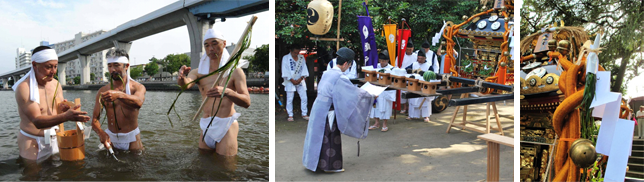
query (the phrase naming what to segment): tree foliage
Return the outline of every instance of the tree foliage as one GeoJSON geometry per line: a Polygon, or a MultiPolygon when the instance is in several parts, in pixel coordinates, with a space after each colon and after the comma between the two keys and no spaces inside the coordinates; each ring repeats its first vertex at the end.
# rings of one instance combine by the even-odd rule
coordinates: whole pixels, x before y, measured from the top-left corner
{"type": "Polygon", "coordinates": [[[169,54],[162,60],[166,66],[165,65],[164,71],[169,72],[171,75],[179,70],[181,66],[186,65],[190,65],[191,60],[189,56],[185,54],[169,54]]]}
{"type": "Polygon", "coordinates": [[[143,72],[143,68],[139,67],[131,67],[130,70],[130,77],[135,78],[139,77],[141,76],[143,72]]]}
{"type": "Polygon", "coordinates": [[[157,58],[153,57],[154,58],[151,58],[149,63],[146,65],[144,69],[147,74],[151,77],[157,73],[158,73],[159,69],[158,62],[159,60],[157,58]]]}
{"type": "MultiPolygon", "coordinates": [[[[401,19],[405,18],[412,31],[412,40],[417,50],[426,39],[431,42],[431,38],[439,31],[443,24],[443,20],[458,23],[464,22],[461,18],[463,15],[470,16],[484,10],[479,5],[479,0],[450,1],[438,0],[428,0],[424,1],[412,0],[402,0],[398,1],[384,0],[373,0],[368,2],[369,14],[372,18],[378,49],[386,49],[386,44],[383,31],[383,24],[387,24],[389,17],[400,27],[401,19]]],[[[302,1],[276,1],[276,24],[275,26],[276,38],[281,39],[284,43],[289,44],[297,43],[309,47],[324,47],[329,46],[335,49],[336,41],[318,41],[317,43],[308,38],[317,36],[308,31],[307,26],[307,14],[306,9],[309,1],[300,0],[302,1]]],[[[356,51],[356,57],[361,53],[361,42],[357,26],[357,15],[366,16],[367,14],[362,4],[365,1],[342,1],[340,37],[346,40],[340,43],[340,47],[347,47],[356,51]]],[[[337,34],[338,0],[328,0],[334,5],[334,17],[332,26],[327,34],[318,37],[335,38],[337,34]]],[[[286,54],[286,52],[281,52],[276,55],[281,55],[286,54]]],[[[358,58],[357,62],[362,63],[358,58]]]]}
{"type": "Polygon", "coordinates": [[[74,84],[80,84],[81,80],[81,77],[79,76],[77,76],[73,78],[74,84]]]}
{"type": "Polygon", "coordinates": [[[243,57],[248,60],[250,64],[249,66],[249,70],[257,72],[262,71],[268,71],[269,69],[269,44],[265,44],[254,50],[255,54],[251,56],[243,57]]]}

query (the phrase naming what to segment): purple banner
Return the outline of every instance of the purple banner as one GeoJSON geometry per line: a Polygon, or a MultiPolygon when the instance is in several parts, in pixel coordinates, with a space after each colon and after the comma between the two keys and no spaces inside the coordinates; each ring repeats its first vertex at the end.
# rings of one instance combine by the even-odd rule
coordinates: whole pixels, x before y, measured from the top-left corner
{"type": "Polygon", "coordinates": [[[365,66],[372,66],[376,69],[378,62],[378,58],[377,47],[371,19],[369,16],[368,8],[364,2],[363,3],[367,13],[367,16],[358,16],[358,28],[361,36],[362,46],[364,58],[365,66]]]}

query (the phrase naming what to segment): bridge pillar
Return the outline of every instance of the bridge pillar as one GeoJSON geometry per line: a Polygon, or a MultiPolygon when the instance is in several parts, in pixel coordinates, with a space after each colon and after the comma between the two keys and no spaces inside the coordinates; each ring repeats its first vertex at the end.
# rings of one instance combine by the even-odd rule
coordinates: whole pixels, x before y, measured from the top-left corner
{"type": "Polygon", "coordinates": [[[117,40],[113,40],[114,47],[118,49],[122,49],[126,51],[129,55],[129,51],[132,44],[132,42],[122,42],[117,40]]]}
{"type": "Polygon", "coordinates": [[[77,54],[81,64],[81,68],[82,72],[81,77],[81,85],[82,85],[90,83],[90,64],[89,55],[87,55],[77,54]]]}
{"type": "Polygon", "coordinates": [[[203,36],[205,32],[213,26],[214,22],[211,24],[211,21],[207,19],[200,20],[197,16],[194,16],[191,12],[187,11],[184,15],[183,20],[186,23],[188,30],[190,40],[191,50],[190,58],[191,62],[190,66],[192,69],[196,69],[198,67],[201,56],[204,51],[203,46],[203,36]]]}
{"type": "Polygon", "coordinates": [[[8,89],[9,88],[8,85],[8,78],[2,78],[3,83],[3,87],[4,89],[8,89]]]}
{"type": "Polygon", "coordinates": [[[66,63],[59,62],[58,67],[58,80],[61,85],[66,85],[66,64],[68,63],[64,62],[66,63]]]}
{"type": "Polygon", "coordinates": [[[15,85],[17,81],[20,80],[21,76],[20,78],[20,75],[15,75],[11,76],[13,80],[13,82],[15,85]]]}

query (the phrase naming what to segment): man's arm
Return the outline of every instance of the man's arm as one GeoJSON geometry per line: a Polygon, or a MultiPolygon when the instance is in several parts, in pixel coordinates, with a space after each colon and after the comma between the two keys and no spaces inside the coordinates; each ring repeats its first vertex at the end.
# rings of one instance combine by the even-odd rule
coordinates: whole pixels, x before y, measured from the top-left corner
{"type": "Polygon", "coordinates": [[[303,80],[304,82],[306,78],[310,76],[309,75],[308,67],[305,60],[302,56],[303,59],[300,61],[303,61],[301,67],[302,65],[301,71],[301,75],[300,73],[301,77],[299,78],[298,79],[300,84],[303,80]]]}
{"type": "Polygon", "coordinates": [[[291,77],[292,75],[289,62],[287,57],[285,56],[282,58],[281,71],[282,72],[281,77],[286,81],[294,82],[293,81],[291,77]]]}
{"type": "Polygon", "coordinates": [[[100,98],[101,94],[105,91],[104,89],[100,89],[96,95],[95,99],[95,103],[92,118],[92,122],[91,124],[94,131],[99,137],[101,143],[105,144],[106,141],[108,141],[109,137],[101,128],[100,121],[100,117],[102,109],[101,110],[102,106],[100,98]]]}
{"type": "Polygon", "coordinates": [[[246,83],[246,79],[242,69],[240,68],[236,68],[233,74],[235,90],[227,89],[225,96],[229,98],[232,102],[239,106],[246,108],[250,106],[251,102],[246,83]]]}
{"type": "Polygon", "coordinates": [[[86,112],[74,111],[73,109],[80,107],[80,105],[65,112],[55,115],[41,115],[39,104],[30,100],[29,99],[29,85],[23,82],[18,88],[16,92],[16,99],[19,109],[23,112],[27,119],[33,123],[36,128],[41,129],[52,127],[69,120],[74,121],[80,121],[85,122],[89,119],[86,112]]]}
{"type": "Polygon", "coordinates": [[[106,91],[102,94],[104,99],[109,102],[119,99],[121,101],[126,105],[133,108],[141,108],[142,104],[144,103],[145,97],[146,88],[141,84],[133,84],[133,87],[136,87],[136,91],[133,95],[129,95],[123,92],[112,90],[110,90],[106,91]]]}

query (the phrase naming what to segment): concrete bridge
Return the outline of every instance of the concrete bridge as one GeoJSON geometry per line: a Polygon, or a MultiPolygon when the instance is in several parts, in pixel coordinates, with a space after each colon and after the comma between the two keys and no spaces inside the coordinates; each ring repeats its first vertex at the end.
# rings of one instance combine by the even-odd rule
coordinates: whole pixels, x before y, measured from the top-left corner
{"type": "MultiPolygon", "coordinates": [[[[231,18],[249,15],[268,10],[269,6],[268,0],[180,0],[136,19],[126,22],[107,32],[87,41],[77,45],[70,49],[58,53],[59,58],[58,73],[59,82],[63,85],[67,84],[65,72],[67,62],[72,60],[79,59],[82,67],[81,84],[88,84],[90,81],[90,64],[89,55],[96,52],[114,47],[129,51],[133,41],[184,25],[187,25],[189,35],[191,50],[190,58],[191,60],[191,67],[198,67],[198,62],[203,50],[202,40],[205,30],[212,28],[216,18],[221,18],[223,22],[227,18],[231,18]]],[[[29,71],[31,67],[27,67],[0,74],[0,78],[4,88],[8,88],[8,82],[9,78],[16,81],[29,71]]]]}

